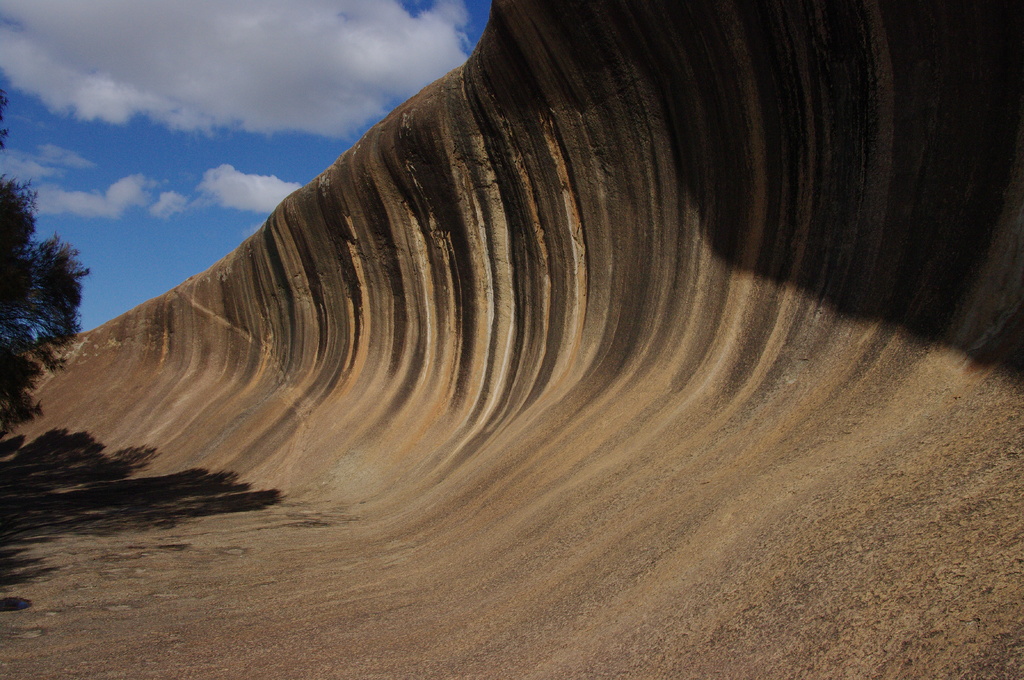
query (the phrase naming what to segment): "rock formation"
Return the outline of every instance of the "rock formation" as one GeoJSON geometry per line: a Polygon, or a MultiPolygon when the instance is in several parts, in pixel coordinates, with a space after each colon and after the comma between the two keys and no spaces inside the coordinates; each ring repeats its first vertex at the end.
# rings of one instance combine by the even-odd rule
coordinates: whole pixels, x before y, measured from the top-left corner
{"type": "MultiPolygon", "coordinates": [[[[61,427],[116,447],[154,447],[153,475],[195,467],[236,473],[255,487],[281,489],[288,502],[346,520],[302,532],[269,521],[248,564],[224,568],[212,601],[195,610],[152,611],[130,625],[155,637],[175,627],[182,646],[160,650],[139,638],[114,638],[118,626],[65,635],[80,659],[154,659],[168,676],[240,677],[262,668],[273,677],[895,677],[1008,676],[1024,674],[1024,432],[1021,427],[1024,272],[1024,8],[1013,4],[862,0],[765,3],[602,0],[495,0],[488,28],[470,61],[399,107],[316,179],[284,201],[259,232],[213,268],[83,337],[70,362],[40,393],[45,415],[25,436],[61,427]]],[[[14,670],[45,668],[55,637],[24,653],[14,670]]],[[[183,551],[175,570],[197,568],[183,551]]]]}

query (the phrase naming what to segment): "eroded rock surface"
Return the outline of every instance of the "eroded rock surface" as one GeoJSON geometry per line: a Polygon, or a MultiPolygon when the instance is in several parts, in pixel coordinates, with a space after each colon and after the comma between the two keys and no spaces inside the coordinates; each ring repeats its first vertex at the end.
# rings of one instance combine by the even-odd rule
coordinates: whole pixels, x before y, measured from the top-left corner
{"type": "Polygon", "coordinates": [[[91,563],[119,550],[151,564],[124,605],[103,600],[104,626],[70,614],[52,629],[27,617],[21,629],[48,632],[3,641],[9,671],[110,677],[134,662],[154,677],[249,677],[255,668],[271,677],[1012,677],[1024,674],[1024,434],[1021,429],[1024,241],[1021,130],[1024,83],[1024,8],[1011,3],[895,2],[734,2],[496,0],[487,30],[470,61],[398,108],[319,177],[284,201],[260,231],[212,269],[83,337],[68,368],[40,391],[46,416],[25,432],[82,431],[111,447],[155,447],[154,475],[196,467],[235,472],[254,487],[284,491],[287,504],[252,514],[207,518],[167,536],[122,534],[91,558],[86,540],[69,536],[54,576],[24,589],[41,618],[47,606],[78,613],[92,601],[75,594],[91,563]],[[167,604],[196,577],[205,584],[193,607],[167,604]],[[198,548],[161,552],[160,542],[198,548]]]}

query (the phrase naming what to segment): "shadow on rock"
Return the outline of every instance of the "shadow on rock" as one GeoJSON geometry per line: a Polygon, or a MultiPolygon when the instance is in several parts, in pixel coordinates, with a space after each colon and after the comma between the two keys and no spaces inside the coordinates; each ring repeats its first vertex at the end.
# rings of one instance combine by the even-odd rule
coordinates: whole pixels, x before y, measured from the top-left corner
{"type": "Polygon", "coordinates": [[[22,436],[0,442],[0,588],[42,576],[51,569],[22,554],[30,544],[69,534],[107,534],[119,531],[169,527],[187,519],[216,514],[257,510],[278,503],[282,497],[278,490],[253,491],[233,473],[191,469],[169,475],[132,477],[144,469],[157,451],[151,448],[127,448],[109,453],[89,433],[53,429],[27,444],[22,436]]]}

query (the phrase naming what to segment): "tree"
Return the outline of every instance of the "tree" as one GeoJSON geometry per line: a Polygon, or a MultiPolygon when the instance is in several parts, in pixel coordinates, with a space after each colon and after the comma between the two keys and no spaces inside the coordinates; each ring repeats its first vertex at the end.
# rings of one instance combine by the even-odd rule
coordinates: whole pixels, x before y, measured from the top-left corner
{"type": "MultiPolygon", "coordinates": [[[[33,240],[35,229],[35,193],[26,184],[0,174],[0,435],[41,412],[39,404],[32,396],[32,391],[46,371],[54,371],[63,366],[65,353],[80,329],[78,310],[81,299],[81,279],[89,273],[78,261],[78,251],[55,236],[40,242],[33,240]]],[[[7,104],[5,93],[0,89],[0,124],[7,104]]],[[[0,152],[4,149],[7,129],[0,129],[0,152]]]]}

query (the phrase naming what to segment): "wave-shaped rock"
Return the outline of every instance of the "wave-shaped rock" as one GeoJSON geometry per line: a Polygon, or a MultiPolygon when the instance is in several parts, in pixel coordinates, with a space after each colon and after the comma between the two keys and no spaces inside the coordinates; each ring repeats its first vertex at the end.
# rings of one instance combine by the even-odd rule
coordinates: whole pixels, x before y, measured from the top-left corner
{"type": "MultiPolygon", "coordinates": [[[[285,200],[260,231],[213,268],[83,337],[66,369],[41,389],[45,417],[31,428],[82,430],[111,445],[157,447],[154,470],[225,469],[309,503],[361,510],[359,526],[303,558],[317,591],[281,589],[278,602],[323,598],[336,604],[329,614],[273,613],[316,651],[286,656],[292,670],[330,665],[339,675],[596,676],[991,675],[1022,673],[1021,547],[1024,536],[1020,370],[1024,364],[1021,113],[1024,91],[1024,10],[1010,3],[899,2],[773,3],[496,0],[487,29],[470,61],[399,107],[314,181],[285,200]],[[329,568],[336,554],[374,568],[341,576],[329,568]]],[[[256,659],[262,639],[249,635],[228,655],[256,659]]]]}

